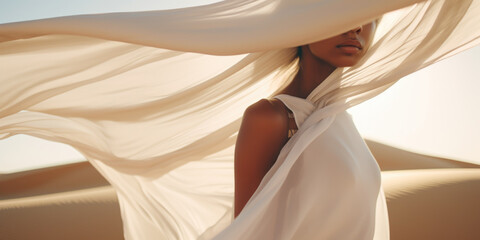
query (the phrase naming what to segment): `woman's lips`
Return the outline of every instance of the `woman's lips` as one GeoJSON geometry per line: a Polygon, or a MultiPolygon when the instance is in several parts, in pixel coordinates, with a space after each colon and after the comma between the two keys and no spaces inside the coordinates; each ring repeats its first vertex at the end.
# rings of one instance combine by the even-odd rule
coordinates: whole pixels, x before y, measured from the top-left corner
{"type": "Polygon", "coordinates": [[[336,46],[343,52],[349,54],[355,54],[361,51],[362,49],[362,44],[357,40],[347,40],[336,46]]]}
{"type": "Polygon", "coordinates": [[[349,54],[355,54],[361,51],[361,48],[357,47],[358,46],[346,45],[340,45],[336,47],[338,48],[343,52],[349,54]]]}

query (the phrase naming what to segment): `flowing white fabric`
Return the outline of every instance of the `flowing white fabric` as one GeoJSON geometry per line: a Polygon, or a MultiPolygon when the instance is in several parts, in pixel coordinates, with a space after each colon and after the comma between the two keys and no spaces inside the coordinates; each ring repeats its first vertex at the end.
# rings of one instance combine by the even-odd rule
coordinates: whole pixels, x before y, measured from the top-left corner
{"type": "MultiPolygon", "coordinates": [[[[296,155],[295,160],[289,168],[284,182],[274,187],[278,188],[266,195],[262,194],[280,168],[284,167],[288,158],[281,158],[277,160],[263,180],[255,194],[232,224],[214,239],[359,239],[367,239],[384,240],[389,239],[389,223],[384,194],[381,188],[380,170],[378,165],[362,138],[356,129],[350,116],[344,111],[328,119],[324,119],[322,125],[329,126],[304,149],[297,153],[295,147],[288,155],[296,155]]],[[[304,99],[282,94],[277,96],[293,113],[298,126],[304,127],[305,116],[309,116],[315,109],[314,104],[304,99]]],[[[295,134],[290,141],[296,142],[302,135],[295,134]]]]}
{"type": "MultiPolygon", "coordinates": [[[[22,133],[68,144],[80,151],[114,186],[119,196],[126,239],[181,239],[212,238],[230,224],[232,217],[233,187],[233,148],[243,110],[258,99],[273,96],[292,79],[297,70],[296,52],[294,47],[335,35],[372,20],[391,10],[404,9],[383,16],[374,43],[360,64],[350,68],[338,69],[307,97],[316,109],[307,115],[294,138],[284,147],[277,161],[283,163],[269,173],[242,213],[241,220],[222,234],[248,228],[270,203],[301,153],[330,126],[337,114],[378,94],[406,75],[480,43],[480,0],[396,1],[370,0],[263,0],[259,1],[233,0],[205,6],[175,10],[74,16],[0,25],[0,138],[22,133]],[[232,55],[228,56],[214,56],[205,54],[232,55]]],[[[225,239],[243,238],[240,233],[225,239]]]]}

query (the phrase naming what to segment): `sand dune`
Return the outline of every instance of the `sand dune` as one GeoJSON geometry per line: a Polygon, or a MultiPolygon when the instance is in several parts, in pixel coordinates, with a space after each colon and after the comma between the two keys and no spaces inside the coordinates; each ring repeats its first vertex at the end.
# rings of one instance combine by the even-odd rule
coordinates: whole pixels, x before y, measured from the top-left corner
{"type": "Polygon", "coordinates": [[[431,156],[410,152],[370,140],[365,140],[372,153],[375,157],[382,171],[400,170],[417,169],[453,168],[479,168],[480,165],[455,160],[431,156]]]}
{"type": "Polygon", "coordinates": [[[410,239],[461,240],[480,240],[480,231],[479,227],[480,219],[480,169],[466,169],[434,169],[391,171],[382,173],[384,188],[386,194],[392,239],[410,239]]]}
{"type": "MultiPolygon", "coordinates": [[[[114,190],[96,171],[88,162],[72,164],[11,174],[0,175],[0,239],[122,239],[123,234],[118,203],[114,190]]],[[[448,159],[432,157],[405,151],[368,140],[369,146],[376,157],[382,170],[383,183],[388,205],[392,240],[413,239],[480,239],[480,230],[477,226],[480,221],[480,166],[448,159]]]]}
{"type": "Polygon", "coordinates": [[[99,239],[106,240],[123,239],[123,232],[118,202],[113,188],[109,186],[88,189],[49,194],[0,201],[0,239],[12,240],[17,239],[42,239],[49,240],[60,239],[64,240],[68,239],[76,240],[99,239]]]}
{"type": "Polygon", "coordinates": [[[92,188],[111,185],[87,162],[81,162],[70,164],[45,168],[10,174],[0,174],[0,200],[32,196],[54,193],[92,188]]]}

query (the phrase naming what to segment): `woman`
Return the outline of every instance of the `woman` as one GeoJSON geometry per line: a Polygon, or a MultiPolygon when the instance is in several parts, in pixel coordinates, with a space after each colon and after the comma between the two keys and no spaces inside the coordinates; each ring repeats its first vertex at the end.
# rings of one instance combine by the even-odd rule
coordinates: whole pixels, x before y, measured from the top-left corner
{"type": "MultiPolygon", "coordinates": [[[[239,214],[241,210],[258,186],[261,180],[275,162],[282,148],[297,128],[295,121],[291,116],[291,111],[278,99],[272,100],[262,100],[252,105],[246,110],[237,140],[235,154],[235,217],[239,214]]],[[[373,38],[376,22],[372,22],[334,37],[307,45],[299,47],[300,69],[293,81],[280,93],[301,98],[305,98],[329,75],[338,67],[348,67],[356,64],[366,52],[373,38]]]]}
{"type": "MultiPolygon", "coordinates": [[[[383,227],[388,226],[387,216],[375,219],[375,211],[383,211],[386,215],[386,209],[376,209],[380,186],[380,170],[362,139],[354,127],[350,117],[344,112],[338,114],[327,130],[306,148],[289,173],[288,183],[281,187],[278,199],[271,202],[267,212],[263,222],[259,223],[263,231],[252,231],[258,233],[247,236],[250,239],[374,239],[375,224],[383,227]]],[[[359,62],[368,49],[373,38],[377,22],[374,21],[333,37],[324,40],[299,47],[300,67],[293,81],[272,100],[263,99],[249,107],[245,112],[237,140],[235,152],[235,217],[239,214],[257,188],[261,181],[274,164],[282,148],[297,129],[297,124],[303,124],[294,118],[302,106],[295,102],[305,98],[337,68],[352,66],[359,62]]],[[[388,239],[388,228],[375,230],[385,233],[375,239],[388,239]]],[[[383,208],[385,199],[380,199],[379,208],[383,208]]]]}
{"type": "MultiPolygon", "coordinates": [[[[120,203],[126,239],[192,239],[216,237],[220,239],[250,239],[265,233],[274,239],[330,233],[316,228],[320,226],[338,233],[371,237],[373,230],[388,229],[388,225],[373,228],[372,205],[380,187],[378,169],[344,111],[382,92],[400,78],[479,42],[479,1],[414,1],[410,0],[388,1],[265,0],[259,1],[234,0],[201,7],[167,11],[105,14],[67,17],[0,26],[0,67],[6,68],[0,75],[1,89],[0,138],[22,133],[69,144],[81,152],[114,186],[120,203]],[[302,47],[302,69],[293,82],[272,104],[275,109],[275,143],[257,157],[264,166],[259,167],[253,181],[239,187],[237,218],[232,222],[233,182],[232,151],[243,110],[262,97],[274,96],[295,68],[295,52],[290,48],[334,36],[359,24],[368,22],[387,12],[413,5],[400,13],[397,23],[386,23],[387,29],[370,49],[361,60],[354,58],[358,42],[339,42],[332,45],[345,53],[341,58],[318,51],[331,48],[302,47]],[[305,161],[305,154],[317,154],[308,146],[321,147],[318,152],[348,159],[339,150],[350,156],[362,156],[361,171],[341,171],[340,161],[305,161]],[[286,109],[283,103],[293,112],[299,131],[282,147],[287,138],[286,109]],[[328,203],[317,204],[324,191],[309,191],[317,185],[322,189],[333,187],[331,192],[344,197],[327,198],[328,203]],[[312,223],[308,217],[330,215],[329,209],[321,206],[336,206],[334,218],[312,223]],[[351,178],[311,182],[317,176],[326,177],[337,173],[351,178]],[[183,52],[228,55],[251,53],[240,57],[214,57],[183,52]],[[289,192],[287,186],[296,186],[307,191],[289,192]],[[357,197],[361,207],[355,208],[350,201],[357,197]],[[283,226],[267,225],[279,223],[271,218],[283,220],[283,226]],[[309,164],[331,164],[321,168],[309,164]],[[317,172],[302,175],[304,169],[317,172]],[[345,218],[349,211],[356,218],[345,218]],[[336,66],[353,66],[333,70],[336,66]],[[363,183],[354,185],[356,177],[363,183]],[[346,225],[358,228],[340,229],[346,225]],[[301,198],[301,202],[288,199],[301,198]]],[[[238,142],[237,150],[248,148],[248,121],[256,105],[247,111],[238,142]]],[[[340,37],[366,34],[368,25],[363,27],[340,37]]],[[[386,217],[386,213],[376,211],[377,217],[386,217]]],[[[237,156],[238,162],[247,157],[237,156]]]]}

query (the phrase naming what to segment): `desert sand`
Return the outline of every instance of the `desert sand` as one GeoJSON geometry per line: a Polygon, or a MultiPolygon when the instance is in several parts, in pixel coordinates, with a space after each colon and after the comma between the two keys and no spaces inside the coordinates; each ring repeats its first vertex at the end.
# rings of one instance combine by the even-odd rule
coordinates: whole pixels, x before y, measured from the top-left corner
{"type": "MultiPolygon", "coordinates": [[[[123,234],[119,206],[114,190],[106,180],[87,162],[77,163],[9,174],[0,174],[0,239],[11,240],[22,239],[74,239],[123,239],[123,234]]],[[[423,155],[403,150],[371,141],[366,141],[382,169],[382,182],[386,196],[389,212],[391,240],[439,239],[468,240],[480,239],[480,165],[472,164],[454,160],[423,155]]]]}

